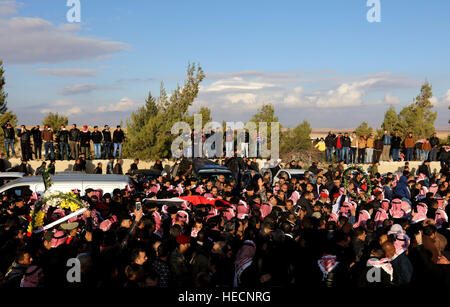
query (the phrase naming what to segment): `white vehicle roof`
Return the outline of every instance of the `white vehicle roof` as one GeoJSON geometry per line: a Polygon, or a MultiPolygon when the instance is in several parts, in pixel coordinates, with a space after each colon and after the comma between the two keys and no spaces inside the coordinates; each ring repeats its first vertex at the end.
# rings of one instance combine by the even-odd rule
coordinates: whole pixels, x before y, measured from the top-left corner
{"type": "Polygon", "coordinates": [[[9,178],[19,178],[24,176],[24,173],[18,172],[0,172],[0,177],[9,178]]]}
{"type": "MultiPolygon", "coordinates": [[[[87,174],[79,172],[74,172],[70,173],[58,173],[52,176],[51,180],[53,184],[51,189],[59,189],[63,187],[63,190],[81,189],[82,194],[86,188],[103,189],[105,193],[110,193],[115,188],[125,188],[126,185],[132,183],[131,179],[125,175],[117,175],[109,174],[105,175],[97,174],[87,174]]],[[[0,188],[0,194],[12,188],[25,186],[29,186],[33,192],[42,192],[44,185],[42,176],[31,176],[27,177],[24,177],[11,181],[0,188]]]]}
{"type": "Polygon", "coordinates": [[[276,173],[285,172],[286,172],[290,174],[303,174],[307,171],[303,169],[281,169],[276,173]]]}

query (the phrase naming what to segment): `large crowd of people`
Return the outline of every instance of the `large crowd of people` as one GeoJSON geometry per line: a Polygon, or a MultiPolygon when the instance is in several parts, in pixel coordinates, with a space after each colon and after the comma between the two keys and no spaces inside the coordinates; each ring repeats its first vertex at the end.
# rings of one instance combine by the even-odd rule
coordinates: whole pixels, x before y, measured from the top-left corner
{"type": "MultiPolygon", "coordinates": [[[[339,287],[450,287],[450,230],[448,218],[450,211],[449,169],[447,160],[439,172],[433,172],[425,161],[415,174],[406,164],[402,173],[367,174],[355,168],[344,175],[342,165],[331,164],[328,170],[319,169],[315,163],[301,178],[289,178],[288,174],[275,183],[270,180],[280,168],[303,168],[302,162],[279,163],[258,176],[259,166],[250,159],[233,157],[223,162],[238,174],[232,179],[221,175],[216,178],[198,178],[192,174],[192,161],[180,158],[168,173],[160,162],[153,167],[162,171],[160,175],[147,178],[137,186],[104,194],[101,190],[87,189],[81,198],[90,205],[82,215],[42,232],[27,235],[30,207],[38,196],[27,192],[22,195],[2,195],[0,202],[0,287],[98,287],[102,288],[167,287],[303,287],[339,287]],[[75,282],[67,279],[67,260],[77,257],[81,266],[81,281],[75,282]],[[250,171],[253,179],[243,185],[240,179],[244,171],[250,171]]],[[[52,208],[45,216],[48,223],[70,213],[65,209],[52,208]]]]}

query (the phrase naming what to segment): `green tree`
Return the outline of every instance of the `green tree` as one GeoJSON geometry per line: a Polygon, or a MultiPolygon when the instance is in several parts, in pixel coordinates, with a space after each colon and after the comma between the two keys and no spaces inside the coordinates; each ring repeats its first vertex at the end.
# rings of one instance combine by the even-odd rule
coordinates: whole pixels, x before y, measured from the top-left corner
{"type": "MultiPolygon", "coordinates": [[[[274,122],[278,122],[279,120],[277,116],[275,116],[275,110],[272,104],[268,103],[269,104],[263,104],[252,117],[249,122],[254,122],[256,123],[256,127],[258,130],[258,132],[260,128],[258,123],[263,122],[267,124],[267,148],[270,149],[271,143],[271,123],[274,122]]],[[[280,143],[282,134],[281,132],[282,126],[280,123],[279,127],[280,131],[280,143]]]]}
{"type": "Polygon", "coordinates": [[[384,131],[388,131],[391,133],[396,132],[398,129],[398,116],[396,112],[394,107],[391,105],[387,111],[385,113],[383,122],[381,126],[382,129],[384,134],[384,131]]]}
{"type": "MultiPolygon", "coordinates": [[[[211,112],[211,110],[207,107],[201,107],[200,110],[195,114],[200,114],[202,118],[202,127],[204,127],[207,123],[212,121],[211,112]]],[[[194,114],[193,114],[189,116],[188,117],[186,121],[191,127],[192,129],[194,126],[194,114]]]]}
{"type": "Polygon", "coordinates": [[[257,128],[259,122],[265,122],[269,125],[267,126],[270,127],[270,123],[273,122],[278,122],[278,117],[275,117],[275,112],[274,108],[272,104],[263,104],[260,109],[258,109],[257,113],[254,114],[250,120],[256,123],[257,123],[257,128]]]}
{"type": "Polygon", "coordinates": [[[312,131],[309,122],[304,120],[301,124],[297,125],[294,129],[289,129],[281,133],[281,140],[280,149],[281,153],[287,153],[292,151],[297,152],[303,150],[308,150],[312,148],[312,144],[310,135],[312,131]]]}
{"type": "Polygon", "coordinates": [[[369,127],[367,122],[362,122],[355,130],[355,131],[358,137],[362,135],[362,136],[366,136],[373,132],[373,131],[372,127],[369,127]]]}
{"type": "Polygon", "coordinates": [[[7,94],[5,91],[5,81],[4,74],[3,63],[0,59],[0,115],[5,114],[7,111],[7,102],[6,97],[7,99],[7,94]]]}
{"type": "MultiPolygon", "coordinates": [[[[10,122],[12,126],[12,127],[16,127],[18,123],[18,120],[16,114],[15,114],[11,111],[9,111],[1,115],[0,116],[0,125],[3,127],[8,122],[10,122]]],[[[0,135],[0,147],[3,152],[5,151],[4,134],[3,129],[2,132],[0,135]]]]}
{"type": "Polygon", "coordinates": [[[65,127],[68,123],[68,117],[61,115],[58,114],[58,112],[54,113],[50,112],[46,116],[42,122],[43,127],[44,126],[48,126],[54,131],[59,131],[61,125],[65,125],[65,127]]]}
{"type": "Polygon", "coordinates": [[[140,108],[132,114],[127,123],[128,136],[124,144],[124,154],[129,157],[134,157],[142,159],[155,158],[167,158],[171,157],[171,145],[176,136],[171,134],[172,127],[175,123],[183,121],[187,122],[191,115],[188,114],[188,110],[197,96],[199,91],[199,86],[205,75],[201,67],[195,64],[188,64],[187,73],[187,77],[182,87],[178,86],[169,97],[166,93],[165,87],[161,83],[160,94],[159,98],[153,98],[150,93],[145,106],[140,108]]]}
{"type": "Polygon", "coordinates": [[[437,117],[437,112],[432,111],[433,106],[430,100],[433,97],[432,92],[432,86],[426,81],[425,81],[418,96],[414,99],[413,103],[403,108],[398,115],[398,120],[399,132],[402,136],[406,136],[410,131],[417,138],[429,137],[435,131],[434,124],[437,117]]]}

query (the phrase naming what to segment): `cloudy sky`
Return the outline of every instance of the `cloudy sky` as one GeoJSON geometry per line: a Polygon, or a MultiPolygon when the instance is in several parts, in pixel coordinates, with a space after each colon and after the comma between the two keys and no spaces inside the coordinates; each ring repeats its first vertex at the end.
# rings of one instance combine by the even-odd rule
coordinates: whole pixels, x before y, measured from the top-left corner
{"type": "Polygon", "coordinates": [[[131,112],[144,103],[149,90],[157,96],[162,80],[169,91],[183,82],[188,62],[199,62],[207,75],[191,111],[203,106],[211,107],[214,120],[245,121],[263,104],[272,102],[283,126],[294,126],[305,119],[315,128],[351,128],[367,120],[371,126],[379,126],[386,109],[392,104],[398,111],[417,95],[425,79],[433,85],[433,102],[438,113],[437,126],[448,130],[450,94],[450,42],[447,35],[450,25],[450,0],[398,0],[381,0],[381,23],[369,23],[366,18],[368,8],[365,0],[222,1],[200,0],[189,1],[109,0],[81,0],[81,23],[68,23],[66,0],[0,0],[0,55],[6,72],[8,107],[17,114],[22,124],[40,123],[47,112],[57,111],[68,116],[70,122],[104,125],[125,122],[131,112]]]}

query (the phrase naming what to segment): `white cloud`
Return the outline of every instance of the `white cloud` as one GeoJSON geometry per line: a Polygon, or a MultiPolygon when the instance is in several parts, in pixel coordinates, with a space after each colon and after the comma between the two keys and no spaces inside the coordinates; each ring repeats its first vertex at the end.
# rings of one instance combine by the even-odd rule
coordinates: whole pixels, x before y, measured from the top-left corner
{"type": "Polygon", "coordinates": [[[384,98],[384,102],[387,104],[393,104],[391,105],[398,104],[400,103],[400,99],[396,96],[392,95],[389,93],[387,93],[384,98]]]}
{"type": "Polygon", "coordinates": [[[96,110],[99,112],[123,112],[128,111],[135,110],[138,106],[133,100],[127,97],[123,97],[120,101],[115,104],[111,104],[108,106],[101,106],[96,110]]]}
{"type": "Polygon", "coordinates": [[[446,94],[445,95],[443,100],[447,103],[450,103],[450,90],[447,90],[446,94]]]}
{"type": "Polygon", "coordinates": [[[72,102],[67,100],[64,100],[60,99],[62,100],[58,100],[54,103],[50,105],[56,107],[65,106],[69,106],[73,103],[72,102]]]}
{"type": "Polygon", "coordinates": [[[23,6],[23,4],[16,1],[11,1],[4,1],[0,2],[0,16],[6,16],[13,15],[17,14],[19,8],[23,6]]]}
{"type": "Polygon", "coordinates": [[[59,91],[58,94],[65,95],[71,95],[84,94],[99,90],[113,90],[120,89],[119,87],[115,86],[111,86],[92,84],[75,84],[66,87],[59,91]]]}
{"type": "Polygon", "coordinates": [[[61,113],[65,115],[65,116],[69,116],[78,114],[82,113],[82,109],[80,107],[76,106],[75,106],[71,108],[63,111],[61,113]]]}
{"type": "Polygon", "coordinates": [[[85,68],[42,68],[35,71],[58,77],[95,77],[97,72],[99,71],[99,69],[85,68]]]}
{"type": "Polygon", "coordinates": [[[274,86],[273,84],[256,82],[249,82],[244,80],[240,77],[234,77],[229,80],[220,80],[203,89],[206,92],[217,92],[229,90],[261,90],[261,89],[274,86]]]}
{"type": "Polygon", "coordinates": [[[79,31],[81,30],[81,26],[82,25],[73,23],[74,24],[63,24],[58,26],[58,29],[62,31],[79,31]]]}
{"type": "Polygon", "coordinates": [[[376,83],[381,81],[383,79],[369,79],[362,81],[358,82],[354,82],[350,84],[346,83],[342,84],[335,90],[330,90],[324,95],[318,98],[316,104],[317,107],[339,107],[358,106],[364,104],[362,99],[367,92],[369,91],[370,87],[376,85],[376,83]]]}
{"type": "Polygon", "coordinates": [[[73,32],[78,26],[71,26],[63,25],[59,27],[54,25],[50,22],[40,18],[20,17],[14,17],[7,19],[0,18],[0,53],[4,62],[14,64],[58,63],[61,62],[79,60],[91,60],[129,49],[127,44],[120,42],[110,41],[100,38],[84,37],[73,32]]]}

